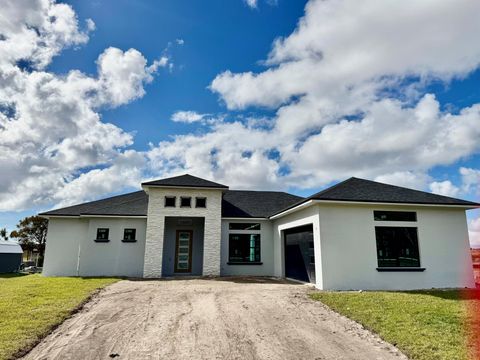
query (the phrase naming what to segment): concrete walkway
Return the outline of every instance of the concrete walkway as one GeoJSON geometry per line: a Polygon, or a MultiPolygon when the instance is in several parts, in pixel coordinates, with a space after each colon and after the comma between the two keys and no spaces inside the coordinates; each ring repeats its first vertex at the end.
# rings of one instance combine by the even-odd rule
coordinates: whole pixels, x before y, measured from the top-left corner
{"type": "Polygon", "coordinates": [[[121,281],[108,287],[86,305],[84,309],[63,324],[29,353],[25,359],[162,359],[370,359],[407,359],[397,350],[357,324],[331,311],[318,302],[310,300],[306,294],[312,289],[306,285],[274,280],[245,278],[207,280],[121,281]]]}

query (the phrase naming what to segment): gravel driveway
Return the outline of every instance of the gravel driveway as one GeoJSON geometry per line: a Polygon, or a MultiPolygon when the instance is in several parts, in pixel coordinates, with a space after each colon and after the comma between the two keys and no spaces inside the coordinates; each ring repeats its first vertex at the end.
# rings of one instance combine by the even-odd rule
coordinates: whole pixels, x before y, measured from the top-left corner
{"type": "Polygon", "coordinates": [[[26,359],[187,359],[400,359],[407,359],[392,346],[385,343],[355,323],[329,310],[320,303],[310,300],[306,294],[312,289],[305,285],[275,280],[244,278],[226,278],[220,279],[167,280],[151,281],[121,281],[108,287],[86,305],[84,309],[66,321],[27,355],[26,359]]]}

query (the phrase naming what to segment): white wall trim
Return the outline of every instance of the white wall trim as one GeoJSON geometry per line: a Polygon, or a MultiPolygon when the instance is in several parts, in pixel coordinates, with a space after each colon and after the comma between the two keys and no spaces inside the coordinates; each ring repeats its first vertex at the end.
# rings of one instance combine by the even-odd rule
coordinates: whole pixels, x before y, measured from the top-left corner
{"type": "Polygon", "coordinates": [[[148,217],[145,215],[137,215],[139,216],[133,215],[96,215],[80,214],[79,218],[120,218],[141,219],[145,219],[148,217]]]}
{"type": "Polygon", "coordinates": [[[266,221],[271,220],[267,217],[257,217],[253,218],[243,217],[222,217],[222,220],[231,220],[248,221],[262,221],[260,220],[266,221]]]}
{"type": "Polygon", "coordinates": [[[310,206],[315,203],[320,204],[353,205],[376,206],[394,206],[417,207],[424,207],[447,208],[456,208],[468,210],[480,208],[480,206],[466,205],[460,205],[438,204],[428,204],[406,203],[380,202],[343,201],[333,200],[325,200],[311,199],[294,207],[281,212],[269,217],[269,219],[274,219],[279,218],[288,214],[299,210],[306,207],[310,206]]]}
{"type": "Polygon", "coordinates": [[[311,206],[314,202],[314,200],[307,200],[307,201],[296,206],[290,209],[288,209],[284,211],[269,217],[269,219],[276,219],[291,213],[304,208],[311,206]]]}

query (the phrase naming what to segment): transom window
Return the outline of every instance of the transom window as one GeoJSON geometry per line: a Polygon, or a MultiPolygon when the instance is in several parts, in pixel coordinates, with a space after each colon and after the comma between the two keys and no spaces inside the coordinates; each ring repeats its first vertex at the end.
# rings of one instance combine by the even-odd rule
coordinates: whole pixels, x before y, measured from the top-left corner
{"type": "Polygon", "coordinates": [[[174,196],[165,196],[165,201],[164,206],[167,207],[175,207],[176,205],[176,197],[174,196]]]}
{"type": "Polygon", "coordinates": [[[229,230],[261,230],[260,223],[229,223],[229,230]]]}
{"type": "Polygon", "coordinates": [[[229,234],[229,263],[238,263],[242,264],[249,263],[255,263],[260,262],[260,234],[229,234]]]}
{"type": "Polygon", "coordinates": [[[124,229],[124,234],[123,241],[126,242],[132,242],[136,241],[136,229],[135,229],[128,228],[124,229]]]}
{"type": "Polygon", "coordinates": [[[206,198],[204,197],[196,197],[196,205],[195,203],[196,208],[206,208],[206,198]]]}
{"type": "Polygon", "coordinates": [[[416,212],[398,211],[374,211],[374,220],[377,221],[398,221],[413,222],[417,221],[417,216],[416,212]]]}
{"type": "Polygon", "coordinates": [[[97,228],[96,242],[97,241],[108,241],[109,239],[109,228],[97,228]]]}
{"type": "Polygon", "coordinates": [[[183,207],[191,207],[191,197],[181,197],[180,206],[183,207]]]}
{"type": "Polygon", "coordinates": [[[375,227],[377,250],[378,268],[384,268],[407,267],[420,267],[420,262],[418,242],[417,227],[375,227]]]}

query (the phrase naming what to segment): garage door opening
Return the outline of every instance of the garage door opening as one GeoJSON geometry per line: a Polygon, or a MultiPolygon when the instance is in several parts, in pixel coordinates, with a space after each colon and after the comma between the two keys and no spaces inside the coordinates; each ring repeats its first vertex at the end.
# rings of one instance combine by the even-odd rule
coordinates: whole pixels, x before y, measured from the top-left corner
{"type": "Polygon", "coordinates": [[[285,277],[305,282],[315,283],[315,261],[313,235],[313,224],[303,226],[284,230],[285,252],[285,277]]]}

